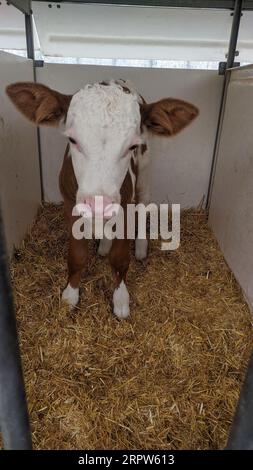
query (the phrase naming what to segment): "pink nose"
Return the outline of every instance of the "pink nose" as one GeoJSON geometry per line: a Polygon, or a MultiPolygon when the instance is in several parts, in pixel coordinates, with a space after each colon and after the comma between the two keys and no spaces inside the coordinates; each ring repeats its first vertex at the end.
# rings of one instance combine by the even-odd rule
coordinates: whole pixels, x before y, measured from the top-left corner
{"type": "Polygon", "coordinates": [[[92,212],[93,215],[104,217],[111,217],[112,215],[112,207],[113,201],[110,197],[106,196],[102,196],[100,195],[98,196],[90,196],[86,197],[85,202],[90,208],[92,212]]]}

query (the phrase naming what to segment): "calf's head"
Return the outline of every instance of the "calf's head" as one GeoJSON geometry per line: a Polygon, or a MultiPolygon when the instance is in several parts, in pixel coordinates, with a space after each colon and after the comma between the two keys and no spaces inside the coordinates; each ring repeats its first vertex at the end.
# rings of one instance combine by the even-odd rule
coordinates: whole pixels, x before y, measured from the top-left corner
{"type": "Polygon", "coordinates": [[[113,202],[120,203],[120,189],[129,168],[131,157],[136,147],[144,143],[145,136],[144,129],[154,134],[166,136],[172,136],[176,134],[189,124],[198,114],[197,108],[191,104],[177,99],[167,98],[147,105],[138,94],[121,84],[113,82],[89,85],[72,95],[65,95],[40,84],[25,82],[16,83],[8,86],[6,92],[18,109],[29,119],[37,125],[59,126],[64,135],[68,137],[75,176],[78,183],[77,202],[86,202],[94,209],[94,196],[103,196],[104,207],[113,202]]]}

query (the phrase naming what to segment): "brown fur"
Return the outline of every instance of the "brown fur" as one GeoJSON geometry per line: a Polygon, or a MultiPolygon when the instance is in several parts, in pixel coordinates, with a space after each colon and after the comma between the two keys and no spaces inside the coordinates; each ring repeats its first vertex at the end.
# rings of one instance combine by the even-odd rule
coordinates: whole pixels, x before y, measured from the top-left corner
{"type": "Polygon", "coordinates": [[[146,144],[142,144],[141,147],[141,153],[144,154],[147,150],[147,145],[146,144]]]}
{"type": "Polygon", "coordinates": [[[54,126],[58,125],[59,121],[66,116],[72,96],[73,95],[65,95],[49,88],[41,84],[26,82],[19,82],[10,85],[6,88],[6,92],[9,97],[22,114],[23,114],[30,120],[38,125],[43,125],[54,126]]]}
{"type": "MultiPolygon", "coordinates": [[[[115,80],[115,83],[121,86],[122,89],[125,93],[130,94],[131,92],[129,88],[125,85],[121,85],[123,84],[120,82],[122,82],[126,83],[125,82],[124,80],[118,81],[119,80],[115,80]]],[[[110,82],[104,81],[100,82],[100,85],[107,86],[111,85],[110,84],[110,82]]]]}
{"type": "Polygon", "coordinates": [[[169,136],[175,135],[185,127],[190,124],[193,119],[198,115],[199,111],[194,105],[181,100],[169,98],[165,98],[157,102],[149,104],[142,104],[141,109],[142,123],[153,133],[158,135],[169,136]]]}
{"type": "Polygon", "coordinates": [[[117,239],[115,238],[112,243],[112,247],[109,254],[109,259],[112,270],[115,276],[116,282],[116,287],[118,287],[122,280],[126,281],[127,272],[129,267],[130,259],[130,240],[126,239],[117,239]]]}
{"type": "MultiPolygon", "coordinates": [[[[72,233],[70,233],[68,253],[68,283],[74,288],[80,287],[79,286],[81,279],[82,274],[84,269],[87,265],[88,253],[88,240],[84,239],[78,240],[73,237],[72,233]]],[[[74,221],[72,217],[71,227],[74,221]]]]}
{"type": "Polygon", "coordinates": [[[69,151],[69,145],[67,145],[62,166],[59,177],[59,184],[60,190],[65,202],[71,207],[75,206],[76,200],[76,194],[78,187],[76,179],[74,172],[72,161],[69,151]]]}
{"type": "Polygon", "coordinates": [[[88,251],[88,241],[84,239],[80,240],[75,239],[72,234],[72,229],[73,223],[79,218],[72,216],[72,210],[76,203],[76,199],[77,183],[72,164],[72,160],[69,154],[69,145],[68,145],[65,152],[63,164],[59,176],[59,187],[64,200],[64,209],[69,235],[68,260],[68,282],[73,288],[77,288],[80,283],[82,272],[87,263],[88,251]]]}

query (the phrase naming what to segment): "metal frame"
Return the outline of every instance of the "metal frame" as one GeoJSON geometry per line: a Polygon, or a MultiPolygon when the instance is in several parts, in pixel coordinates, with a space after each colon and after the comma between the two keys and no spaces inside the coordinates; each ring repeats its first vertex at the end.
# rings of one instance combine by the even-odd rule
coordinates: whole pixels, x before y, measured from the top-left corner
{"type": "Polygon", "coordinates": [[[6,250],[4,238],[2,217],[0,212],[0,426],[5,449],[31,449],[32,447],[27,406],[22,371],[20,355],[13,302],[11,285],[9,276],[6,250]]]}
{"type": "MultiPolygon", "coordinates": [[[[124,6],[136,5],[143,6],[155,6],[192,8],[233,9],[233,19],[227,57],[227,61],[219,65],[219,73],[224,73],[225,76],[222,90],[221,101],[215,140],[206,200],[206,208],[209,212],[216,167],[218,150],[226,100],[226,93],[230,77],[228,70],[239,63],[234,63],[241,16],[243,10],[253,10],[253,0],[199,0],[195,1],[189,0],[160,0],[156,1],[152,0],[63,0],[53,0],[51,3],[46,0],[33,0],[34,2],[39,1],[45,1],[50,7],[52,3],[57,3],[58,7],[62,3],[85,4],[100,4],[124,6]]],[[[26,39],[27,43],[27,56],[34,61],[34,78],[36,82],[36,64],[34,51],[32,17],[31,0],[25,0],[25,3],[20,0],[10,0],[9,2],[25,14],[26,39]]],[[[38,127],[38,145],[41,191],[41,199],[44,200],[41,145],[40,132],[38,127]]]]}
{"type": "MultiPolygon", "coordinates": [[[[6,253],[3,241],[3,235],[2,222],[0,213],[0,393],[0,419],[5,448],[12,449],[28,449],[32,446],[21,366],[11,289],[7,269],[6,253]]],[[[124,6],[174,7],[195,8],[233,9],[233,18],[222,93],[212,164],[209,183],[206,207],[209,211],[217,159],[226,100],[227,90],[231,74],[230,70],[235,66],[236,48],[242,10],[253,10],[253,1],[241,0],[199,0],[195,1],[185,0],[160,0],[156,1],[150,0],[87,0],[53,0],[49,2],[45,0],[39,0],[52,4],[70,3],[83,4],[100,4],[124,6]]],[[[244,385],[242,389],[228,443],[226,449],[253,449],[253,355],[252,353],[244,385]]],[[[35,62],[32,21],[31,0],[10,0],[9,2],[25,14],[26,37],[27,43],[27,56],[35,62]]],[[[42,195],[43,199],[42,165],[40,147],[40,136],[38,130],[38,139],[42,195]]],[[[36,71],[34,66],[34,78],[36,82],[36,71]]]]}
{"type": "Polygon", "coordinates": [[[32,14],[30,13],[25,13],[25,27],[26,37],[27,53],[27,57],[33,60],[35,59],[34,42],[33,31],[32,14]]]}
{"type": "MultiPolygon", "coordinates": [[[[63,3],[84,4],[104,4],[108,5],[129,6],[169,7],[188,8],[194,8],[223,9],[234,9],[234,0],[57,0],[33,0],[34,2],[38,1],[42,1],[50,4],[55,3],[59,4],[63,3]]],[[[253,10],[253,0],[244,0],[243,10],[253,10]]]]}
{"type": "MultiPolygon", "coordinates": [[[[34,3],[40,1],[50,4],[57,4],[59,5],[64,3],[81,4],[99,4],[121,6],[131,6],[154,7],[162,7],[185,8],[193,8],[197,9],[201,8],[206,9],[226,9],[233,10],[235,2],[234,0],[50,0],[32,0],[34,3]]],[[[31,10],[31,0],[8,0],[8,3],[10,3],[24,13],[30,14],[31,10]]],[[[253,10],[253,0],[243,0],[243,10],[253,10]]]]}
{"type": "Polygon", "coordinates": [[[253,381],[253,352],[250,358],[246,375],[242,388],[234,419],[233,425],[232,425],[226,449],[229,450],[253,450],[253,381]]]}
{"type": "Polygon", "coordinates": [[[8,3],[12,4],[14,6],[22,12],[22,13],[26,14],[30,15],[28,14],[32,13],[31,6],[31,0],[8,0],[8,3]]]}
{"type": "Polygon", "coordinates": [[[229,69],[233,69],[236,53],[236,49],[242,11],[243,0],[235,0],[235,5],[233,15],[233,19],[231,31],[230,38],[228,53],[227,57],[226,68],[223,85],[217,128],[214,146],[213,156],[212,161],[209,180],[207,196],[206,203],[206,208],[209,212],[210,207],[213,187],[218,153],[221,133],[224,115],[226,101],[227,91],[231,73],[229,69]]]}
{"type": "MultiPolygon", "coordinates": [[[[33,61],[33,70],[34,80],[36,83],[36,69],[37,63],[36,65],[34,46],[33,24],[33,20],[31,6],[30,4],[28,9],[29,13],[25,13],[25,25],[26,37],[27,53],[27,57],[33,61]]],[[[41,201],[44,202],[44,185],[43,181],[42,160],[41,141],[40,130],[37,126],[37,141],[38,147],[39,167],[40,185],[41,197],[41,201]]],[[[37,61],[40,63],[42,61],[37,61]]],[[[31,3],[29,0],[29,4],[31,3]]],[[[40,64],[37,65],[41,66],[40,64]]]]}

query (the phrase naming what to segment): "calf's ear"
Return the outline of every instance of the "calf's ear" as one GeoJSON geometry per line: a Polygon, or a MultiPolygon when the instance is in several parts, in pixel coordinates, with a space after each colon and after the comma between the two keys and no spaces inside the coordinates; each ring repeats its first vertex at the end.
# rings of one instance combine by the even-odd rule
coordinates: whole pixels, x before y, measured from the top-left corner
{"type": "Polygon", "coordinates": [[[6,87],[6,93],[17,108],[24,116],[34,123],[38,125],[57,126],[62,118],[66,116],[72,96],[63,94],[51,89],[48,87],[38,83],[28,82],[17,82],[6,87]]]}
{"type": "Polygon", "coordinates": [[[172,136],[179,132],[192,122],[194,118],[196,118],[199,113],[198,109],[192,104],[178,99],[166,98],[157,102],[146,104],[147,103],[141,105],[141,110],[142,124],[145,125],[150,132],[157,135],[172,136]]]}

